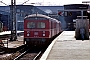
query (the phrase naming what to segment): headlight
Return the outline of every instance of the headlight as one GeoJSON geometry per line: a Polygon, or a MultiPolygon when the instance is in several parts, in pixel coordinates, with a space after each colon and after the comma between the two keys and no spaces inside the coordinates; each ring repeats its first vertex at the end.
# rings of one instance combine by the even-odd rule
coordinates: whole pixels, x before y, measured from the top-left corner
{"type": "Polygon", "coordinates": [[[30,36],[29,32],[27,35],[28,36],[30,36]]]}
{"type": "Polygon", "coordinates": [[[45,34],[42,35],[45,36],[45,34]]]}

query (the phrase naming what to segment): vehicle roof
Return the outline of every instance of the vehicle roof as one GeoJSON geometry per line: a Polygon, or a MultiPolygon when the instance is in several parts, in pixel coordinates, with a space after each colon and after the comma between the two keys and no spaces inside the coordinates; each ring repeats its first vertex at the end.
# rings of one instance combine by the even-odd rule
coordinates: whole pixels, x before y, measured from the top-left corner
{"type": "Polygon", "coordinates": [[[42,17],[50,19],[50,17],[45,15],[39,14],[32,14],[27,16],[26,15],[25,19],[31,17],[37,16],[38,17],[42,17]]]}
{"type": "Polygon", "coordinates": [[[32,14],[27,16],[23,19],[25,20],[31,17],[36,17],[34,16],[41,17],[46,18],[46,19],[58,22],[58,20],[45,15],[41,14],[32,14]]]}

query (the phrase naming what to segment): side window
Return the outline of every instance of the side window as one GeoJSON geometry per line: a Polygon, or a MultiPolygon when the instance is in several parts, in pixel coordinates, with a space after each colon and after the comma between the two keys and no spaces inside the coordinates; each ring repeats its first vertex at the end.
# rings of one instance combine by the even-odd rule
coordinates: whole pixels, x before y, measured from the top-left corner
{"type": "Polygon", "coordinates": [[[35,23],[33,22],[28,22],[27,24],[27,28],[35,28],[35,23]]]}
{"type": "Polygon", "coordinates": [[[45,23],[43,22],[39,22],[37,26],[37,28],[45,28],[45,23]]]}

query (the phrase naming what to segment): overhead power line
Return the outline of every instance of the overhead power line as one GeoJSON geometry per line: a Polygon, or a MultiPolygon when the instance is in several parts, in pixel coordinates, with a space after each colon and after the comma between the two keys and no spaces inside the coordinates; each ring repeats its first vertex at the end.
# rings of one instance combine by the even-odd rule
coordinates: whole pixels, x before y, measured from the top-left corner
{"type": "Polygon", "coordinates": [[[7,4],[2,1],[0,1],[0,3],[2,3],[7,6],[9,6],[7,4]]]}
{"type": "Polygon", "coordinates": [[[24,2],[23,1],[22,5],[28,2],[30,0],[28,0],[24,2]]]}
{"type": "Polygon", "coordinates": [[[82,1],[82,3],[90,3],[90,1],[82,1]]]}

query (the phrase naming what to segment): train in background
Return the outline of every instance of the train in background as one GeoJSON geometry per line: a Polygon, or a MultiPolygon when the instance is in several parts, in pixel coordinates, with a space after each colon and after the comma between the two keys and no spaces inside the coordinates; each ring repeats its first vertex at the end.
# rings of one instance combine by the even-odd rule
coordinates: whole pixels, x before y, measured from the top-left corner
{"type": "Polygon", "coordinates": [[[8,26],[4,26],[4,25],[0,20],[0,32],[7,31],[8,31],[8,26]]]}
{"type": "Polygon", "coordinates": [[[40,47],[48,45],[52,40],[52,38],[56,36],[57,35],[62,32],[61,27],[61,22],[53,18],[49,17],[45,15],[39,14],[31,14],[33,15],[29,15],[25,17],[24,22],[24,41],[25,41],[27,45],[32,46],[40,46],[38,47],[42,46],[40,47]]]}
{"type": "MultiPolygon", "coordinates": [[[[81,16],[81,11],[76,11],[79,10],[88,10],[89,9],[89,5],[83,4],[71,4],[69,5],[64,5],[64,10],[68,10],[66,11],[58,11],[58,15],[61,16],[65,17],[64,18],[63,20],[64,20],[63,24],[65,25],[65,29],[63,30],[74,31],[75,31],[76,27],[74,26],[76,26],[76,22],[75,21],[77,18],[77,16],[81,16]],[[75,11],[69,11],[71,10],[77,10],[75,11]]],[[[88,16],[89,21],[90,19],[90,13],[86,12],[88,11],[83,11],[83,16],[88,16]]],[[[90,25],[90,22],[89,23],[90,25]]]]}
{"type": "Polygon", "coordinates": [[[3,24],[0,20],[0,32],[4,31],[3,30],[3,24]]]}
{"type": "MultiPolygon", "coordinates": [[[[3,32],[4,31],[8,31],[9,29],[9,23],[10,25],[9,20],[10,20],[9,15],[0,14],[0,22],[2,26],[0,28],[3,32]],[[1,29],[1,28],[2,28],[3,29],[1,29]]],[[[11,27],[10,26],[10,28],[11,28],[11,27]]]]}

